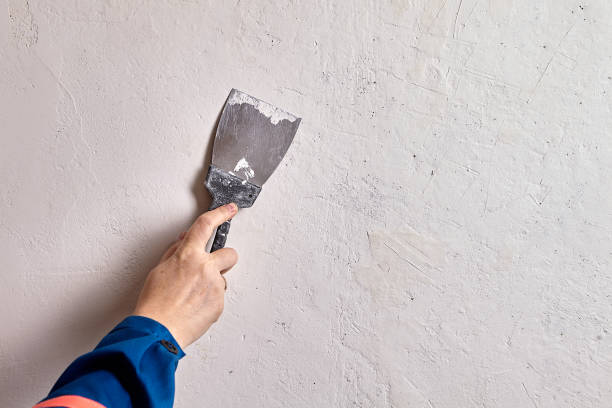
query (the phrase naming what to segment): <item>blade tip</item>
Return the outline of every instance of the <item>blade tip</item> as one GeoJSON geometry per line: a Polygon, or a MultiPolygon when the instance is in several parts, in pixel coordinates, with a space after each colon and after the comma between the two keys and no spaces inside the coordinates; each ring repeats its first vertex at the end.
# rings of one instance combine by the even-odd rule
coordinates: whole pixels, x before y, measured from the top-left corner
{"type": "Polygon", "coordinates": [[[269,118],[274,125],[278,124],[281,120],[287,120],[293,123],[297,121],[296,125],[298,125],[302,120],[295,115],[262,100],[254,97],[235,88],[232,88],[227,100],[227,105],[235,105],[248,104],[252,106],[265,116],[269,118]]]}

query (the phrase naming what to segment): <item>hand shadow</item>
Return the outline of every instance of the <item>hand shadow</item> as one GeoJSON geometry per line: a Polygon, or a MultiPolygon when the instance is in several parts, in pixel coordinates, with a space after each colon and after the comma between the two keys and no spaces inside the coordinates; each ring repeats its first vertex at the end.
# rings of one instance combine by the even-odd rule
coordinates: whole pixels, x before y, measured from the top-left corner
{"type": "MultiPolygon", "coordinates": [[[[184,228],[184,223],[177,223],[173,225],[166,225],[151,234],[147,242],[138,242],[128,251],[123,252],[124,256],[114,259],[113,269],[116,273],[100,274],[101,278],[94,279],[76,288],[66,287],[62,294],[69,292],[70,306],[62,315],[30,330],[25,331],[30,335],[24,338],[8,333],[4,336],[4,343],[7,347],[2,354],[17,356],[4,361],[2,369],[3,373],[0,383],[0,406],[31,406],[46,396],[55,381],[69,364],[80,355],[91,350],[109,330],[125,317],[129,315],[135,306],[138,294],[148,273],[158,262],[164,251],[184,228]],[[103,297],[101,293],[113,293],[113,297],[103,297]],[[124,280],[117,283],[117,277],[124,280]]],[[[212,156],[214,138],[222,110],[220,110],[208,140],[203,166],[197,173],[191,186],[196,202],[196,209],[188,221],[190,223],[209,208],[211,199],[204,185],[205,179],[212,156]]],[[[130,236],[130,231],[126,231],[126,235],[130,236]]]]}

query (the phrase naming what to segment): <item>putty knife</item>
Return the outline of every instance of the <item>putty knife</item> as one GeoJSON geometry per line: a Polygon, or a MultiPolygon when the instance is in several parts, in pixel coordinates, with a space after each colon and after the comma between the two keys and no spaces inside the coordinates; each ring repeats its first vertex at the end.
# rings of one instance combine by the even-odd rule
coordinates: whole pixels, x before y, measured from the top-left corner
{"type": "MultiPolygon", "coordinates": [[[[234,201],[239,208],[251,207],[260,193],[263,183],[269,178],[280,162],[291,144],[300,123],[301,119],[270,104],[235,89],[232,89],[225,104],[217,129],[213,147],[212,162],[209,169],[205,185],[212,197],[211,210],[234,201]]],[[[224,247],[231,222],[227,221],[218,228],[211,247],[211,252],[224,247]]]]}

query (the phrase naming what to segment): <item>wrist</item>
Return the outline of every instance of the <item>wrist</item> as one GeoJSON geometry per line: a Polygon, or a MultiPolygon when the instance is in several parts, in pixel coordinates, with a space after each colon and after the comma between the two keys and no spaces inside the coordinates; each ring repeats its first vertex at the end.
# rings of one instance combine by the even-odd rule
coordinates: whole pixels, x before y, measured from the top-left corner
{"type": "Polygon", "coordinates": [[[142,317],[153,321],[166,330],[176,341],[178,345],[182,348],[186,347],[186,343],[179,329],[175,327],[171,322],[171,319],[169,319],[162,314],[157,313],[153,313],[137,308],[132,312],[131,316],[142,317]]]}

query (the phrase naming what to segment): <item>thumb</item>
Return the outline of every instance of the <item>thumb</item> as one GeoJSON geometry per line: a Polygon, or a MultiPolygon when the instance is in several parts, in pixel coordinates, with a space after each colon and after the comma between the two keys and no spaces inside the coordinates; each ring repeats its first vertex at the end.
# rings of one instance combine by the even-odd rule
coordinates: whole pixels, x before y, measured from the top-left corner
{"type": "Polygon", "coordinates": [[[187,232],[183,242],[183,247],[195,247],[202,250],[204,249],[215,228],[234,216],[237,212],[238,208],[236,204],[230,203],[210,211],[204,213],[198,217],[187,232]]]}

